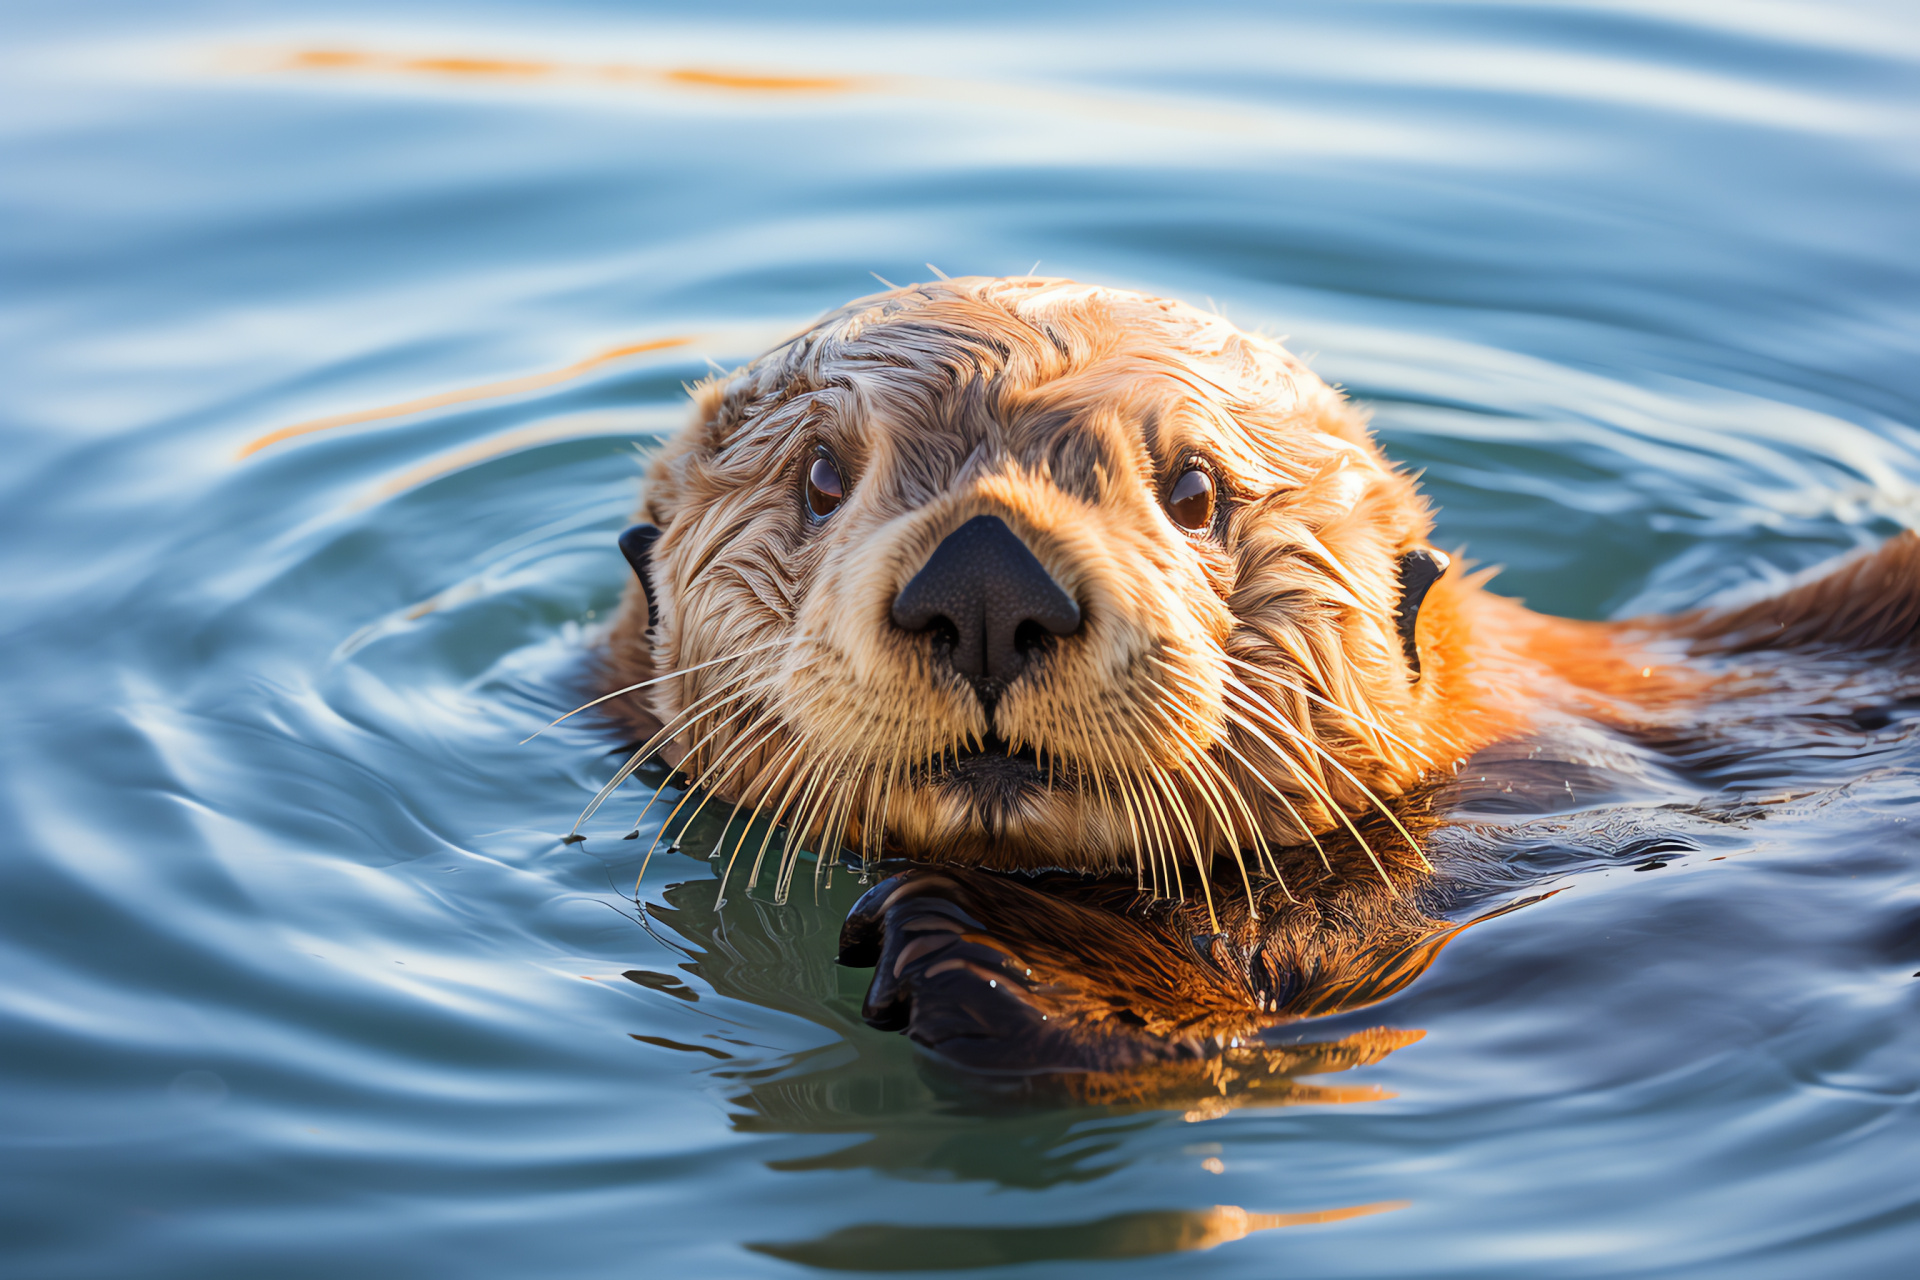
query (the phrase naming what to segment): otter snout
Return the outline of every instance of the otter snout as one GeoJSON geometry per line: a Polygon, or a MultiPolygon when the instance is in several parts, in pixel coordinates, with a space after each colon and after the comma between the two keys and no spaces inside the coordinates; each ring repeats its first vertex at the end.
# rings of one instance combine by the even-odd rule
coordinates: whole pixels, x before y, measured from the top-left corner
{"type": "Polygon", "coordinates": [[[891,622],[910,633],[933,633],[933,657],[966,678],[989,705],[1054,637],[1070,636],[1080,628],[1081,611],[1021,539],[1000,517],[984,514],[971,519],[947,536],[892,602],[891,622]]]}

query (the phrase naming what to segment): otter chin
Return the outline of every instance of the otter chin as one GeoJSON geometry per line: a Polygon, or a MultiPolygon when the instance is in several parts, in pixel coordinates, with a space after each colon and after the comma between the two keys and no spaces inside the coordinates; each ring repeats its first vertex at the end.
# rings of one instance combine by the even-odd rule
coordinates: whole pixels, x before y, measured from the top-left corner
{"type": "Polygon", "coordinates": [[[651,753],[674,765],[703,807],[717,798],[735,817],[718,853],[750,880],[772,856],[783,894],[799,848],[990,870],[1122,875],[1157,897],[1214,896],[1216,875],[1258,915],[1364,880],[1392,892],[1431,870],[1403,809],[1408,796],[1476,752],[1568,717],[1644,731],[1679,730],[1730,678],[1698,655],[1780,636],[1845,644],[1837,628],[1912,627],[1915,540],[1906,534],[1861,568],[1746,612],[1603,625],[1543,617],[1496,595],[1431,542],[1432,512],[1410,476],[1380,453],[1359,409],[1278,344],[1181,303],[1055,278],[955,278],[899,288],[848,304],[742,368],[696,386],[691,421],[651,459],[637,522],[620,540],[636,574],[606,650],[608,706],[648,739],[621,777],[651,753]],[[1870,619],[1836,597],[1876,599],[1870,619]]]}

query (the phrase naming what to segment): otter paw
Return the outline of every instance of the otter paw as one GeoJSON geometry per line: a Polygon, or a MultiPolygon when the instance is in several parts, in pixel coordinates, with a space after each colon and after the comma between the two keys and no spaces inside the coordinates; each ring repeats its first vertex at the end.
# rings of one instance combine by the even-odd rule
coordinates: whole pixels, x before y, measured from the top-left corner
{"type": "Polygon", "coordinates": [[[948,876],[916,870],[897,874],[875,886],[856,904],[842,929],[840,963],[857,967],[874,966],[877,971],[862,1008],[862,1017],[876,1029],[903,1032],[932,1048],[952,1047],[958,1039],[1001,1039],[1037,1030],[1045,1015],[1026,998],[1024,967],[960,901],[964,890],[948,876]]]}
{"type": "Polygon", "coordinates": [[[841,933],[840,964],[877,969],[862,1008],[863,1019],[876,1029],[900,1032],[958,1066],[985,1072],[1022,1072],[1112,1070],[1147,1062],[1197,1056],[1197,1045],[1151,1036],[1109,1006],[1090,1003],[1073,986],[1039,981],[1010,944],[996,937],[958,876],[916,868],[891,876],[868,891],[851,910],[841,933]]]}

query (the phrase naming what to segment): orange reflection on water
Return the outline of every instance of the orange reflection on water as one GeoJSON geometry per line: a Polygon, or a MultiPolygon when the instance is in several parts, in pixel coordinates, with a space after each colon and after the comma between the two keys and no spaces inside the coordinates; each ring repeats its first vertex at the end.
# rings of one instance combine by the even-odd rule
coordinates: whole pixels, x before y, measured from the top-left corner
{"type": "Polygon", "coordinates": [[[389,405],[305,420],[267,433],[246,443],[236,452],[236,460],[243,460],[264,449],[296,437],[345,426],[406,416],[450,405],[528,392],[567,381],[608,362],[642,353],[688,346],[696,339],[691,336],[677,336],[615,346],[554,370],[452,390],[389,405]]]}
{"type": "Polygon", "coordinates": [[[1176,1059],[1113,1072],[1088,1072],[1062,1077],[1059,1085],[1077,1101],[1097,1105],[1181,1109],[1188,1123],[1214,1119],[1243,1106],[1347,1105],[1387,1100],[1397,1095],[1376,1085],[1343,1086],[1306,1083],[1298,1079],[1346,1071],[1379,1062],[1397,1050],[1425,1038],[1423,1030],[1377,1027],[1351,1034],[1339,1040],[1282,1045],[1253,1041],[1205,1059],[1176,1059]]]}
{"type": "Polygon", "coordinates": [[[1410,1201],[1393,1200],[1322,1210],[1288,1213],[1258,1213],[1228,1204],[1203,1209],[1132,1212],[1084,1222],[1015,1227],[855,1225],[809,1241],[747,1244],[750,1250],[817,1268],[846,1271],[947,1271],[1041,1262],[1131,1258],[1208,1250],[1267,1230],[1341,1222],[1407,1208],[1410,1201]]]}
{"type": "Polygon", "coordinates": [[[304,49],[267,57],[265,69],[446,77],[631,83],[635,82],[758,93],[841,93],[869,87],[874,83],[864,78],[837,76],[791,76],[727,71],[709,68],[652,68],[631,64],[591,64],[541,60],[463,56],[416,56],[346,49],[304,49]]]}
{"type": "Polygon", "coordinates": [[[382,480],[357,499],[353,506],[363,509],[450,474],[508,454],[558,442],[601,435],[623,429],[630,433],[636,429],[626,415],[593,415],[574,415],[504,432],[458,447],[382,480]]]}
{"type": "Polygon", "coordinates": [[[867,86],[870,81],[852,77],[790,77],[755,74],[735,74],[700,68],[682,68],[661,73],[665,79],[673,83],[750,91],[799,92],[839,92],[855,90],[867,86]]]}
{"type": "MultiPolygon", "coordinates": [[[[221,55],[217,61],[227,69],[251,72],[444,79],[499,84],[709,90],[759,95],[824,96],[858,93],[884,93],[991,108],[1132,124],[1137,126],[1264,138],[1297,149],[1326,149],[1333,141],[1318,142],[1334,128],[1327,120],[1237,107],[1229,110],[1172,98],[1143,99],[1138,96],[1043,87],[1007,81],[981,81],[905,75],[790,75],[706,67],[653,67],[629,63],[595,63],[513,57],[408,54],[344,48],[312,48],[291,50],[242,50],[221,55]]],[[[1338,123],[1338,146],[1350,151],[1355,146],[1398,148],[1404,143],[1392,130],[1365,129],[1348,119],[1338,123]]]]}

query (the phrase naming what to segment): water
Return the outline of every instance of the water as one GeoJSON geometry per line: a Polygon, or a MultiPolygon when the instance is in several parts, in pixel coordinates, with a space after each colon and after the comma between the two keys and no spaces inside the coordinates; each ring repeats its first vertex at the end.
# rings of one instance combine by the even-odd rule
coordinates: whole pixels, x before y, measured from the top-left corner
{"type": "Polygon", "coordinates": [[[614,766],[608,735],[587,724],[516,744],[590,685],[585,657],[624,580],[611,540],[633,502],[634,446],[677,422],[682,386],[885,278],[1043,270],[1199,300],[1277,334],[1374,407],[1382,438],[1443,504],[1440,532],[1538,607],[1586,617],[1682,606],[1789,572],[1920,521],[1920,26],[1909,6],[1399,4],[1232,7],[831,6],[803,26],[778,6],[13,6],[0,62],[0,325],[5,859],[0,859],[0,1237],[10,1276],[758,1276],[1030,1262],[1027,1274],[1900,1276],[1920,1251],[1920,870],[1914,752],[1900,720],[1808,771],[1818,795],[1765,821],[1717,825],[1660,868],[1556,856],[1551,832],[1520,841],[1550,899],[1463,932],[1419,981],[1385,1003],[1300,1029],[1314,1043],[1385,1026],[1398,1048],[1238,1108],[1023,1105],[993,1098],[858,1022],[865,974],[830,964],[850,880],[784,908],[741,894],[716,918],[714,873],[694,852],[655,855],[641,885],[650,931],[625,901],[647,841],[619,842],[637,790],[570,848],[555,839],[614,766]]]}

